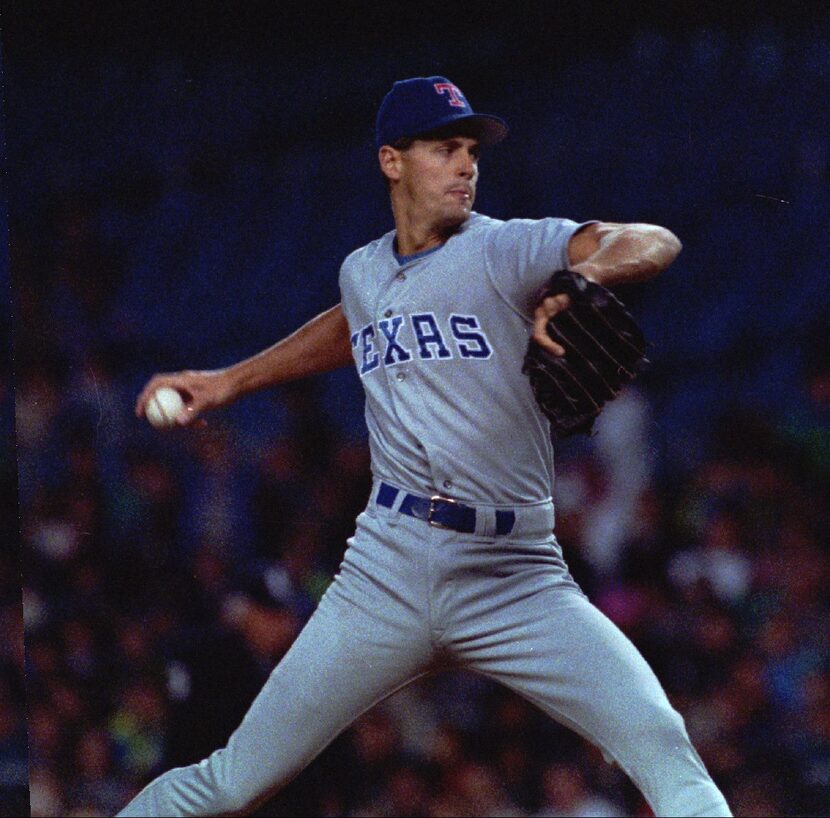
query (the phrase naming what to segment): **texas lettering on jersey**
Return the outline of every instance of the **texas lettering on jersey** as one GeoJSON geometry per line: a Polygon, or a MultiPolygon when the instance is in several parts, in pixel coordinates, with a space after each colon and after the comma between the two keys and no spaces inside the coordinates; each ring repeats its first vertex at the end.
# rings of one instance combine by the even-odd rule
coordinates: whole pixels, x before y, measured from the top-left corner
{"type": "Polygon", "coordinates": [[[417,359],[427,361],[452,359],[457,356],[463,359],[489,359],[493,354],[493,349],[476,315],[451,314],[442,330],[436,315],[430,311],[406,315],[392,315],[375,323],[367,324],[351,335],[352,349],[359,349],[357,364],[361,378],[381,365],[387,367],[417,359]]]}

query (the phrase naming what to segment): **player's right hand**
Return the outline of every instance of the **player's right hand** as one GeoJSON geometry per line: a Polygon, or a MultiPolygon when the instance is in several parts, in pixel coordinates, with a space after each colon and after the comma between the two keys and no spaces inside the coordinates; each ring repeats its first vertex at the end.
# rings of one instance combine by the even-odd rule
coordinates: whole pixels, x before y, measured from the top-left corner
{"type": "Polygon", "coordinates": [[[225,405],[232,400],[231,390],[227,381],[225,370],[205,370],[156,374],[149,380],[138,397],[135,406],[136,417],[144,417],[147,404],[156,390],[165,386],[178,390],[185,402],[185,408],[175,420],[180,426],[189,426],[198,423],[203,426],[206,422],[200,418],[201,414],[210,409],[225,405]]]}

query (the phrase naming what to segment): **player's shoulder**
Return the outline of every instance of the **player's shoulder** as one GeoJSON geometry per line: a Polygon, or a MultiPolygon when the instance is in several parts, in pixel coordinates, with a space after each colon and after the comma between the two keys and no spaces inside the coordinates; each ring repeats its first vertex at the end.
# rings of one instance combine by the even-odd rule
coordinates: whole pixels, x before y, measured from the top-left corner
{"type": "Polygon", "coordinates": [[[538,218],[529,218],[523,217],[513,218],[500,222],[499,229],[503,232],[511,232],[519,233],[574,223],[570,219],[552,216],[538,218]]]}
{"type": "Polygon", "coordinates": [[[571,219],[553,216],[538,218],[514,218],[504,221],[499,221],[490,227],[489,237],[490,245],[495,248],[503,247],[506,249],[524,245],[528,243],[547,245],[565,243],[580,225],[571,219]]]}
{"type": "Polygon", "coordinates": [[[346,256],[342,265],[344,269],[348,269],[358,265],[370,263],[381,254],[387,251],[394,237],[395,231],[391,230],[382,236],[354,250],[346,256]]]}
{"type": "Polygon", "coordinates": [[[484,232],[496,236],[518,236],[525,235],[530,232],[553,229],[570,225],[576,223],[569,219],[559,217],[527,218],[521,217],[504,220],[490,217],[475,213],[471,217],[464,232],[484,232]]]}
{"type": "Polygon", "coordinates": [[[473,211],[459,230],[457,235],[470,238],[479,238],[498,230],[506,223],[502,220],[473,211]]]}

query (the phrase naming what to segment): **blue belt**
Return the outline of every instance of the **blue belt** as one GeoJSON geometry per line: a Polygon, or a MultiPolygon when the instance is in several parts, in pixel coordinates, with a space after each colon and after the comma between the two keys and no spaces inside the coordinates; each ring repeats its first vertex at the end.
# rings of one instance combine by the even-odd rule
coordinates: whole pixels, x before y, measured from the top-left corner
{"type": "MultiPolygon", "coordinates": [[[[428,498],[406,493],[397,509],[402,513],[426,521],[429,525],[439,528],[452,530],[463,533],[476,533],[476,509],[454,500],[436,495],[428,498]]],[[[501,536],[511,533],[515,523],[515,512],[511,510],[496,510],[496,535],[501,536]]],[[[400,491],[391,485],[381,482],[376,499],[377,504],[391,509],[400,491]]]]}

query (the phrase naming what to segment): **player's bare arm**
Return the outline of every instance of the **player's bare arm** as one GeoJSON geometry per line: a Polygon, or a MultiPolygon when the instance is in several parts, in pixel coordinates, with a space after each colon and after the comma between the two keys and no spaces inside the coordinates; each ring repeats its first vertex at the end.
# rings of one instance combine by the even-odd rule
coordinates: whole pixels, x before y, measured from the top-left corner
{"type": "MultiPolygon", "coordinates": [[[[644,282],[658,275],[672,263],[682,249],[679,239],[669,230],[658,225],[644,224],[595,223],[586,226],[571,237],[568,247],[570,269],[605,287],[644,282]]],[[[548,319],[569,306],[569,297],[563,294],[541,301],[534,312],[533,339],[554,356],[562,356],[566,351],[547,336],[546,327],[548,319]]]]}
{"type": "Polygon", "coordinates": [[[596,223],[587,226],[573,235],[569,243],[568,251],[571,269],[608,288],[622,284],[639,283],[651,279],[666,269],[680,253],[682,246],[678,238],[669,230],[660,226],[640,223],[634,224],[596,223]]]}
{"type": "Polygon", "coordinates": [[[265,388],[334,370],[353,363],[348,326],[340,305],[338,304],[314,318],[291,335],[259,353],[232,366],[223,369],[157,374],[149,380],[136,401],[135,412],[138,417],[144,416],[148,400],[159,387],[168,386],[178,390],[185,399],[185,410],[176,420],[181,425],[190,425],[205,411],[227,405],[247,394],[265,388]]]}

